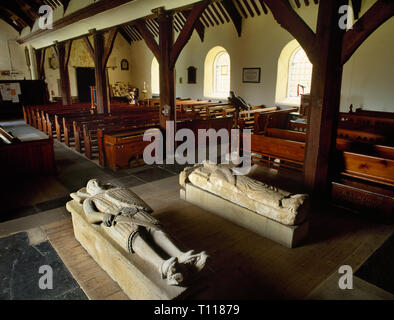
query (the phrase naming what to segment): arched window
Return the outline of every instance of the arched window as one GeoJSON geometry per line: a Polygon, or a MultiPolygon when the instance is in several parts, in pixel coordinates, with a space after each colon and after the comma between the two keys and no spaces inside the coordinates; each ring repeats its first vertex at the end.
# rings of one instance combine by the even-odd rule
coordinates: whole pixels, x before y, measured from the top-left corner
{"type": "Polygon", "coordinates": [[[154,58],[152,62],[151,69],[151,89],[152,95],[159,95],[160,93],[160,77],[159,64],[156,58],[154,58]]]}
{"type": "Polygon", "coordinates": [[[289,67],[288,86],[288,90],[287,97],[291,98],[296,97],[303,93],[310,93],[312,72],[312,65],[309,60],[304,50],[300,48],[295,51],[290,60],[289,67]]]}
{"type": "Polygon", "coordinates": [[[208,97],[217,98],[226,98],[229,96],[230,86],[230,77],[231,73],[230,64],[230,56],[224,48],[218,46],[211,49],[208,53],[205,60],[204,71],[204,96],[208,97]]]}
{"type": "Polygon", "coordinates": [[[214,95],[220,97],[224,96],[228,97],[230,89],[230,58],[227,52],[222,52],[217,55],[214,64],[214,95]]]}

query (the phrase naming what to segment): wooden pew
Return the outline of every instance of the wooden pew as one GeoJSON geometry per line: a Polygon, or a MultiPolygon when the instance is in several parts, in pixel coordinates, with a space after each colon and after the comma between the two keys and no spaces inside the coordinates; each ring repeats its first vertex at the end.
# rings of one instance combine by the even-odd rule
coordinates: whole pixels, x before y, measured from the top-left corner
{"type": "Polygon", "coordinates": [[[240,114],[234,116],[237,117],[238,115],[237,123],[238,126],[241,130],[248,129],[252,130],[252,132],[258,134],[263,133],[268,124],[273,127],[282,128],[287,129],[288,117],[289,113],[293,112],[297,110],[297,108],[283,109],[278,108],[280,107],[274,107],[270,108],[255,108],[249,111],[241,111],[240,114]]]}
{"type": "Polygon", "coordinates": [[[254,134],[251,134],[251,141],[252,163],[261,165],[265,164],[270,167],[275,164],[276,159],[280,159],[280,166],[297,170],[299,171],[303,169],[303,166],[305,154],[305,143],[303,142],[289,140],[254,134]]]}
{"type": "Polygon", "coordinates": [[[156,112],[157,116],[155,117],[152,115],[147,115],[137,118],[127,120],[129,121],[108,122],[100,123],[93,126],[87,124],[83,124],[83,129],[84,151],[86,158],[92,159],[93,153],[93,148],[98,145],[97,140],[97,129],[108,129],[127,130],[147,127],[157,125],[159,124],[159,118],[156,112]]]}
{"type": "MultiPolygon", "coordinates": [[[[151,141],[143,142],[143,136],[147,129],[158,129],[158,126],[146,126],[143,128],[138,128],[120,131],[118,128],[100,128],[97,133],[99,160],[100,166],[107,166],[115,171],[122,168],[127,168],[131,160],[141,160],[145,148],[151,141]]],[[[224,128],[229,131],[232,129],[233,123],[232,117],[209,119],[192,119],[186,120],[185,115],[182,120],[177,121],[177,129],[179,130],[185,128],[192,130],[198,138],[198,129],[212,129],[219,130],[224,128]]],[[[197,138],[197,143],[202,143],[197,138]]],[[[155,130],[156,134],[160,131],[155,130]]],[[[152,135],[155,133],[149,133],[152,135]]]]}
{"type": "Polygon", "coordinates": [[[5,138],[0,138],[0,166],[3,171],[3,176],[15,178],[17,175],[30,176],[53,175],[56,171],[54,155],[53,140],[52,138],[30,141],[22,141],[17,137],[13,136],[1,128],[0,129],[0,136],[5,138]]]}
{"type": "MultiPolygon", "coordinates": [[[[337,153],[336,164],[337,172],[333,179],[331,196],[334,203],[361,211],[366,211],[369,215],[373,214],[382,216],[386,222],[392,222],[394,214],[394,147],[374,144],[361,139],[353,140],[337,138],[337,153]]],[[[304,160],[301,151],[297,152],[297,147],[301,149],[305,146],[306,133],[272,128],[268,128],[266,133],[269,137],[252,135],[252,151],[268,156],[263,160],[272,162],[272,156],[281,159],[281,163],[274,163],[277,167],[282,166],[295,168],[301,169],[301,164],[304,160]],[[287,153],[281,151],[285,148],[287,153]]],[[[253,162],[261,165],[261,160],[257,161],[253,162]]]]}
{"type": "MultiPolygon", "coordinates": [[[[369,144],[384,144],[388,142],[386,137],[380,134],[368,131],[354,130],[339,128],[338,131],[337,138],[356,142],[361,142],[369,144]]],[[[266,136],[274,137],[278,138],[291,140],[295,141],[306,142],[306,133],[302,131],[287,130],[283,129],[273,128],[266,128],[266,136]]]]}
{"type": "MultiPolygon", "coordinates": [[[[360,109],[362,108],[357,108],[355,112],[356,115],[360,115],[372,117],[385,118],[394,119],[394,113],[392,112],[375,111],[360,109]]],[[[351,113],[353,112],[348,112],[351,113]]]]}
{"type": "MultiPolygon", "coordinates": [[[[70,146],[71,142],[74,137],[74,121],[87,123],[93,121],[98,121],[106,119],[125,119],[129,117],[133,117],[134,115],[151,114],[157,113],[158,115],[159,109],[157,108],[149,108],[151,109],[143,108],[139,108],[122,108],[114,109],[111,114],[103,115],[105,114],[100,115],[82,114],[73,114],[67,115],[62,117],[62,124],[64,139],[66,145],[70,146]]],[[[58,127],[58,124],[55,125],[58,127]]],[[[79,136],[77,139],[81,137],[79,136]]]]}
{"type": "Polygon", "coordinates": [[[115,171],[119,169],[128,168],[130,163],[134,160],[139,164],[143,156],[144,149],[152,142],[148,141],[143,141],[144,133],[147,137],[154,136],[154,131],[149,134],[145,132],[150,129],[156,130],[157,134],[161,130],[150,127],[143,128],[125,131],[118,131],[115,129],[99,129],[97,134],[99,155],[99,164],[102,166],[106,166],[115,171]]]}

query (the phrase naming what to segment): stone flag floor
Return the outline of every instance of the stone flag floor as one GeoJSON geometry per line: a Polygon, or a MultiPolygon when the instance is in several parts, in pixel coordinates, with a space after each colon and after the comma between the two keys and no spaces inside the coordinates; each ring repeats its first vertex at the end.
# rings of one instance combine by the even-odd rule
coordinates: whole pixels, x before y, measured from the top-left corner
{"type": "Polygon", "coordinates": [[[66,268],[49,242],[45,241],[35,245],[30,245],[28,234],[23,232],[0,239],[0,300],[86,300],[87,298],[82,290],[66,268]],[[39,273],[39,268],[45,265],[50,265],[53,271],[53,289],[43,290],[39,288],[39,280],[44,275],[39,273]]]}

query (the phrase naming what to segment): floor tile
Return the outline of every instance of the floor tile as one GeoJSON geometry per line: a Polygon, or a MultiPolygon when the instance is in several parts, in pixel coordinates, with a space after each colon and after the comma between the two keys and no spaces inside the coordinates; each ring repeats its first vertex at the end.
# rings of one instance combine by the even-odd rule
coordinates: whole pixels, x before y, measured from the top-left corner
{"type": "Polygon", "coordinates": [[[0,265],[1,283],[0,295],[3,299],[10,300],[50,300],[65,297],[74,290],[74,297],[84,298],[78,285],[66,268],[57,254],[48,241],[46,241],[34,246],[30,246],[27,233],[22,233],[0,239],[0,256],[2,257],[0,265]],[[53,282],[53,289],[42,290],[39,286],[40,278],[45,274],[40,274],[39,271],[41,266],[49,266],[52,268],[53,282]]]}
{"type": "Polygon", "coordinates": [[[148,168],[142,171],[136,172],[132,175],[146,182],[150,182],[167,178],[176,175],[173,173],[168,171],[161,168],[155,167],[151,167],[153,168],[148,168]]]}

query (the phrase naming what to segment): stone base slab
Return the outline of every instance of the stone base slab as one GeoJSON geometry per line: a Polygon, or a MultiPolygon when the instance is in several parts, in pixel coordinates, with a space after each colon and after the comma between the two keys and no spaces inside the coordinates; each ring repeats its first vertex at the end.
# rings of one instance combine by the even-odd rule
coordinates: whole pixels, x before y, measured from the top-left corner
{"type": "Polygon", "coordinates": [[[82,206],[77,201],[69,201],[66,206],[67,210],[72,214],[72,218],[75,238],[79,241],[83,248],[89,253],[102,269],[106,271],[113,280],[118,283],[127,296],[133,300],[165,300],[180,299],[188,297],[195,291],[201,292],[201,283],[198,289],[194,286],[189,288],[178,286],[169,286],[165,280],[161,279],[158,271],[154,270],[153,266],[143,260],[136,255],[130,254],[106,234],[105,227],[101,225],[93,225],[88,222],[85,217],[82,206]]]}
{"type": "Polygon", "coordinates": [[[273,220],[265,217],[211,193],[195,186],[190,183],[186,183],[186,189],[181,189],[180,194],[180,198],[213,213],[253,232],[264,237],[272,240],[290,248],[296,247],[298,245],[307,237],[309,228],[309,222],[305,221],[301,225],[295,226],[287,226],[273,220]]]}

